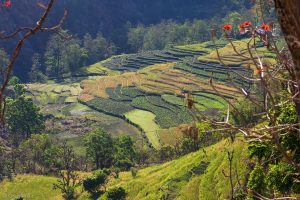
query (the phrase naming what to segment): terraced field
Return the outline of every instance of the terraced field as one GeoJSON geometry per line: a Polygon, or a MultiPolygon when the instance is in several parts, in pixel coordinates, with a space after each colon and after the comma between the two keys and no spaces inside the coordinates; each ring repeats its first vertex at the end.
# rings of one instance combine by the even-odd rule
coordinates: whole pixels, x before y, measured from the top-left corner
{"type": "MultiPolygon", "coordinates": [[[[84,116],[93,121],[97,121],[99,115],[94,113],[101,113],[106,118],[113,117],[141,131],[141,136],[145,138],[153,147],[158,148],[162,145],[175,143],[173,141],[167,142],[171,130],[178,138],[182,134],[177,127],[183,124],[190,124],[193,120],[191,113],[187,108],[184,96],[187,92],[191,92],[197,108],[213,116],[217,115],[219,111],[227,108],[227,102],[222,98],[235,99],[241,95],[236,88],[242,87],[247,88],[251,87],[251,83],[243,80],[233,72],[228,78],[228,68],[221,65],[215,52],[215,48],[210,41],[205,43],[175,47],[161,51],[152,51],[133,54],[116,56],[79,70],[76,74],[82,81],[71,84],[46,84],[42,85],[34,84],[28,85],[28,89],[35,100],[45,107],[44,110],[50,110],[57,105],[57,115],[61,117],[66,116],[84,116]],[[210,83],[210,79],[213,79],[214,89],[210,83]],[[81,109],[84,104],[89,109],[81,109]]],[[[248,59],[241,58],[232,49],[229,44],[218,40],[217,45],[220,54],[229,68],[238,74],[243,75],[254,76],[248,59]]],[[[237,49],[243,56],[248,56],[244,40],[235,42],[237,49]]],[[[266,54],[264,59],[272,61],[272,55],[266,54]]],[[[257,53],[264,53],[263,48],[258,48],[257,53]]],[[[133,130],[128,128],[123,131],[133,130]]]]}
{"type": "Polygon", "coordinates": [[[78,102],[77,99],[78,95],[82,92],[82,90],[79,83],[67,84],[60,84],[51,83],[47,84],[28,84],[26,85],[27,89],[33,97],[33,99],[42,105],[53,104],[70,103],[74,103],[78,102]]]}
{"type": "Polygon", "coordinates": [[[161,144],[161,143],[159,140],[158,132],[161,128],[159,127],[155,121],[155,117],[157,117],[152,113],[147,111],[136,109],[124,114],[126,118],[126,119],[140,127],[145,134],[149,141],[153,146],[153,147],[157,149],[160,148],[161,144]]]}

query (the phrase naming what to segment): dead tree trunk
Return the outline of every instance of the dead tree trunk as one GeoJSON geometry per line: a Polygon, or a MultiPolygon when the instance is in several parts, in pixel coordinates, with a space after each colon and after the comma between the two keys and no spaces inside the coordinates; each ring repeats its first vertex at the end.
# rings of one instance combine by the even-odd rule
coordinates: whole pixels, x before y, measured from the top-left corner
{"type": "MultiPolygon", "coordinates": [[[[295,87],[295,94],[300,91],[300,0],[274,0],[279,22],[286,41],[292,56],[294,64],[294,81],[297,83],[295,87]]],[[[300,96],[299,92],[297,96],[294,100],[296,107],[298,116],[298,120],[300,123],[300,96]]]]}

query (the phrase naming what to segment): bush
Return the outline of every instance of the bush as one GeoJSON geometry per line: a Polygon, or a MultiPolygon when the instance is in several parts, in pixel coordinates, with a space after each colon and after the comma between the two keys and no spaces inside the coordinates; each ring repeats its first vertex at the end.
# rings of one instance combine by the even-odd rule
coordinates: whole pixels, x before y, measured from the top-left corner
{"type": "Polygon", "coordinates": [[[119,169],[121,168],[116,167],[112,167],[111,169],[111,173],[114,178],[119,178],[119,174],[121,170],[119,169]]]}
{"type": "Polygon", "coordinates": [[[259,162],[263,159],[268,160],[272,155],[273,151],[271,143],[267,141],[260,142],[258,141],[253,141],[252,143],[251,141],[248,147],[249,152],[250,156],[250,158],[257,157],[259,162]]]}
{"type": "Polygon", "coordinates": [[[101,187],[105,185],[107,181],[108,174],[105,172],[101,170],[98,170],[94,172],[93,175],[88,177],[84,179],[83,184],[83,188],[87,191],[93,194],[98,192],[101,191],[101,187]]]}
{"type": "Polygon", "coordinates": [[[126,192],[124,188],[120,187],[116,187],[111,189],[98,199],[99,200],[124,200],[126,197],[126,192]]]}
{"type": "Polygon", "coordinates": [[[134,164],[130,159],[126,158],[127,159],[122,159],[117,161],[115,164],[115,166],[116,166],[122,170],[129,170],[134,164]]]}
{"type": "Polygon", "coordinates": [[[164,146],[156,153],[158,153],[158,157],[161,162],[163,162],[170,161],[174,159],[176,155],[174,147],[168,146],[164,146]]]}
{"type": "Polygon", "coordinates": [[[108,199],[113,200],[121,200],[125,199],[126,195],[125,189],[121,187],[116,187],[118,188],[114,188],[108,191],[107,193],[108,199]]]}
{"type": "Polygon", "coordinates": [[[251,102],[247,100],[240,100],[238,101],[240,102],[235,105],[237,109],[238,111],[239,109],[239,113],[235,111],[232,111],[231,114],[236,125],[247,126],[248,126],[255,123],[259,119],[255,114],[261,111],[251,102]]]}
{"type": "Polygon", "coordinates": [[[265,185],[265,176],[264,172],[262,168],[259,164],[257,164],[254,169],[250,174],[250,175],[247,187],[250,189],[257,191],[257,192],[264,191],[265,185]]]}
{"type": "Polygon", "coordinates": [[[135,178],[137,176],[138,170],[137,168],[133,167],[130,169],[132,177],[135,178]]]}
{"type": "Polygon", "coordinates": [[[295,171],[295,169],[290,165],[286,163],[281,162],[277,165],[270,165],[269,169],[269,173],[267,175],[266,180],[269,187],[282,193],[287,192],[291,190],[293,185],[293,178],[292,173],[296,172],[295,171]]]}

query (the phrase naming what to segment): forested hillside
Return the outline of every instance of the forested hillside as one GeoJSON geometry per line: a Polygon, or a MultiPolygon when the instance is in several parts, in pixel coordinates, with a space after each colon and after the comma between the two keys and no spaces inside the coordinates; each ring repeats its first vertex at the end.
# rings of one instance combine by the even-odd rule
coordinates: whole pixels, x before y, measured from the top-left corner
{"type": "MultiPolygon", "coordinates": [[[[94,37],[99,33],[102,33],[106,39],[116,44],[117,52],[120,53],[135,50],[135,48],[131,48],[127,41],[127,35],[131,27],[136,27],[138,23],[147,26],[159,23],[163,20],[171,19],[175,21],[183,23],[187,20],[205,20],[224,17],[230,11],[238,10],[241,11],[244,7],[249,5],[249,1],[234,1],[236,0],[224,1],[215,0],[208,3],[203,0],[199,1],[191,0],[185,1],[177,0],[173,1],[121,0],[59,0],[56,4],[51,16],[48,21],[49,25],[53,24],[58,21],[63,14],[63,9],[67,8],[69,12],[64,28],[68,30],[71,34],[76,35],[81,39],[87,32],[94,37]]],[[[1,19],[0,17],[1,30],[8,32],[14,31],[16,27],[26,27],[36,23],[38,17],[42,11],[41,7],[36,6],[36,0],[29,0],[27,1],[21,1],[8,10],[1,10],[1,19]]],[[[48,40],[48,34],[45,33],[36,37],[25,46],[21,56],[15,69],[15,73],[25,80],[29,77],[24,75],[24,71],[28,72],[32,64],[31,59],[34,53],[38,53],[43,54],[48,40]]],[[[1,46],[5,47],[8,52],[11,50],[13,42],[11,41],[0,42],[1,46]]]]}

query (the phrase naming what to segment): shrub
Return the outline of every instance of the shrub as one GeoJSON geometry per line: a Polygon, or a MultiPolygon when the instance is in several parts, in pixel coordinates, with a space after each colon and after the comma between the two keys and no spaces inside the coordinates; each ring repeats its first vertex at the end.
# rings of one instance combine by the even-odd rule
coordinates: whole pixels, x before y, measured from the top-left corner
{"type": "Polygon", "coordinates": [[[108,199],[113,200],[121,200],[125,199],[126,195],[125,189],[121,187],[116,187],[118,188],[114,188],[108,191],[107,193],[108,199]]]}
{"type": "Polygon", "coordinates": [[[134,164],[130,159],[126,158],[124,159],[123,159],[116,161],[115,165],[119,168],[123,170],[129,170],[134,164]]]}
{"type": "Polygon", "coordinates": [[[112,167],[111,169],[111,173],[114,178],[119,178],[119,174],[121,170],[119,169],[121,168],[116,167],[112,167]]]}
{"type": "Polygon", "coordinates": [[[136,178],[138,171],[138,169],[134,167],[133,167],[130,169],[132,177],[135,178],[136,178]]]}
{"type": "Polygon", "coordinates": [[[257,141],[253,141],[252,143],[251,141],[248,147],[250,156],[250,158],[257,157],[259,162],[264,158],[267,160],[270,158],[273,152],[272,146],[271,146],[270,142],[266,141],[261,142],[257,141]]]}
{"type": "Polygon", "coordinates": [[[237,109],[238,111],[239,109],[239,113],[235,111],[232,111],[231,113],[234,121],[236,125],[250,125],[254,123],[258,120],[258,118],[255,114],[261,111],[251,102],[247,100],[242,100],[244,101],[238,101],[240,102],[235,105],[237,109]]]}
{"type": "Polygon", "coordinates": [[[251,173],[249,179],[247,187],[250,189],[257,191],[257,192],[264,191],[265,185],[265,174],[262,168],[259,164],[257,164],[254,169],[251,173]]]}
{"type": "Polygon", "coordinates": [[[105,185],[107,181],[108,174],[106,173],[102,170],[98,170],[94,172],[93,175],[88,177],[84,179],[83,184],[83,188],[87,191],[93,194],[98,192],[102,189],[100,188],[105,185]]]}
{"type": "Polygon", "coordinates": [[[126,197],[126,192],[124,188],[120,187],[116,187],[111,189],[98,199],[99,200],[124,200],[126,197]]]}
{"type": "Polygon", "coordinates": [[[295,171],[294,168],[290,165],[286,163],[280,162],[279,164],[275,165],[270,165],[269,170],[269,172],[266,177],[266,180],[269,187],[275,190],[282,192],[282,193],[290,191],[293,185],[293,178],[292,173],[296,172],[295,171]]]}

